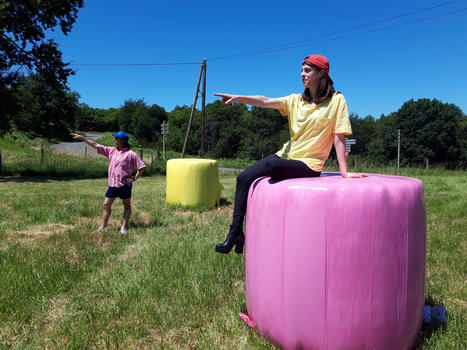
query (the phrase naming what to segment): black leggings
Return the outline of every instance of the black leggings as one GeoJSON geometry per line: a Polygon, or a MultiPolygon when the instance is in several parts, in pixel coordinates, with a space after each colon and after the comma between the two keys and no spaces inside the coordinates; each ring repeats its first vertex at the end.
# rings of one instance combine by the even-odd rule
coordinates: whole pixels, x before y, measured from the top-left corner
{"type": "Polygon", "coordinates": [[[274,179],[282,179],[308,177],[315,177],[320,176],[320,172],[314,171],[301,161],[281,158],[275,154],[274,154],[262,159],[255,164],[249,167],[240,173],[237,178],[236,187],[234,207],[233,218],[231,229],[237,231],[243,229],[243,223],[246,211],[247,198],[249,189],[252,183],[257,179],[263,176],[268,176],[274,179]]]}

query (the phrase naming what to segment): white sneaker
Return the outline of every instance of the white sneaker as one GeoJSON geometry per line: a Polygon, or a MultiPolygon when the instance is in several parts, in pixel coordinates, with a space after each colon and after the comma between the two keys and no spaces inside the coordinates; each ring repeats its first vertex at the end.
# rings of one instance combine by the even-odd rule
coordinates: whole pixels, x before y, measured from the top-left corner
{"type": "Polygon", "coordinates": [[[119,231],[120,235],[123,235],[127,233],[128,231],[128,229],[123,227],[121,227],[120,232],[119,231]]]}
{"type": "Polygon", "coordinates": [[[104,232],[108,229],[106,228],[99,227],[100,228],[98,228],[94,231],[91,233],[95,233],[104,232]]]}

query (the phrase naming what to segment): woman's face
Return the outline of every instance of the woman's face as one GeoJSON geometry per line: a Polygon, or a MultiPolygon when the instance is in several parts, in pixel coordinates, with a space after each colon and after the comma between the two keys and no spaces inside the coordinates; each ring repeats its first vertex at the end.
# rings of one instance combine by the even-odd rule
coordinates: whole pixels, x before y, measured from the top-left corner
{"type": "Polygon", "coordinates": [[[124,144],[124,141],[122,139],[115,137],[114,139],[114,143],[117,148],[122,148],[124,144]]]}
{"type": "Polygon", "coordinates": [[[301,74],[300,74],[304,88],[309,88],[310,90],[314,90],[318,84],[321,78],[325,72],[322,70],[319,71],[315,68],[306,64],[303,64],[301,74]]]}

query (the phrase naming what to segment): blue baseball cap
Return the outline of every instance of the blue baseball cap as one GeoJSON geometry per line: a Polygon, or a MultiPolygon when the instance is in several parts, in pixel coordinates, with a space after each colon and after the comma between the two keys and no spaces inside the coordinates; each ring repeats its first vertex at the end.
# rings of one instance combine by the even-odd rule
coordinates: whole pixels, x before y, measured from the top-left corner
{"type": "Polygon", "coordinates": [[[114,137],[122,139],[126,141],[130,140],[129,139],[129,137],[124,131],[120,131],[115,134],[112,134],[114,137]]]}

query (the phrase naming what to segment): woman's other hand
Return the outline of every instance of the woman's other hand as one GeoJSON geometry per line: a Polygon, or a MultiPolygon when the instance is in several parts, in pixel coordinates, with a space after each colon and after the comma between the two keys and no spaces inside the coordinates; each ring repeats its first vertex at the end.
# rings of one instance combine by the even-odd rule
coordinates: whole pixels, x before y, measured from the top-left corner
{"type": "Polygon", "coordinates": [[[222,102],[227,105],[233,103],[238,96],[239,95],[226,94],[218,93],[214,93],[214,95],[222,98],[222,102]]]}
{"type": "Polygon", "coordinates": [[[78,134],[70,133],[70,135],[74,138],[72,139],[79,140],[83,140],[84,138],[84,137],[78,134]]]}
{"type": "Polygon", "coordinates": [[[349,172],[342,175],[345,178],[359,178],[368,177],[368,175],[360,173],[355,173],[349,172]]]}

